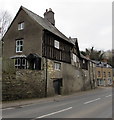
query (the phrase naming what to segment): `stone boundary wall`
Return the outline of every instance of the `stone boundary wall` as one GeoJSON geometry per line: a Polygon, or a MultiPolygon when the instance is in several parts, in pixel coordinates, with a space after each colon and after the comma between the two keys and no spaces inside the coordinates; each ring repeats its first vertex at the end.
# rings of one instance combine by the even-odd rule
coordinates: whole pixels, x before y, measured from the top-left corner
{"type": "Polygon", "coordinates": [[[17,73],[15,74],[13,74],[3,73],[2,91],[2,99],[3,101],[14,100],[20,99],[33,98],[40,98],[45,96],[45,87],[44,89],[45,83],[45,76],[44,78],[45,74],[44,71],[27,70],[19,70],[15,72],[17,73]]]}
{"type": "Polygon", "coordinates": [[[53,96],[55,95],[54,84],[53,86],[53,81],[58,79],[62,79],[61,94],[63,95],[67,94],[71,94],[78,91],[82,91],[90,89],[92,89],[92,82],[90,78],[91,70],[85,70],[74,66],[70,64],[61,62],[61,70],[59,71],[54,69],[54,61],[50,60],[48,60],[47,66],[47,75],[46,72],[46,61],[44,58],[42,61],[42,70],[37,70],[19,69],[14,72],[14,70],[7,72],[3,71],[2,90],[2,100],[5,101],[22,99],[33,98],[38,98],[45,97],[46,88],[46,79],[47,81],[47,96],[53,96]]]}

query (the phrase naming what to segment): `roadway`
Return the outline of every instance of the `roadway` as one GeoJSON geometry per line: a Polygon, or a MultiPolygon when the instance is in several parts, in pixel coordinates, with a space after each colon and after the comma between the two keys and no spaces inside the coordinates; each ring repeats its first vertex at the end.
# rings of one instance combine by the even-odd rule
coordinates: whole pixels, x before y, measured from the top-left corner
{"type": "Polygon", "coordinates": [[[28,120],[35,120],[41,118],[112,118],[112,88],[110,87],[105,87],[94,90],[85,92],[80,93],[82,94],[74,95],[70,95],[70,96],[59,99],[57,99],[57,97],[51,101],[49,101],[25,105],[19,107],[5,108],[2,112],[3,118],[31,118],[28,120]]]}

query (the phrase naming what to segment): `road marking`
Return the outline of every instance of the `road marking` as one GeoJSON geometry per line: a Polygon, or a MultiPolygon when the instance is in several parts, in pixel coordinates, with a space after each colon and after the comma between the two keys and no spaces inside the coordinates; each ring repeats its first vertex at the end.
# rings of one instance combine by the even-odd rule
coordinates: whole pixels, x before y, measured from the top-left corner
{"type": "Polygon", "coordinates": [[[101,99],[102,98],[98,98],[84,103],[84,104],[88,104],[92,102],[94,102],[101,99]]]}
{"type": "Polygon", "coordinates": [[[37,119],[38,118],[42,118],[56,114],[62,112],[72,109],[72,107],[68,107],[70,108],[63,109],[52,113],[46,114],[35,118],[37,119]]]}
{"type": "Polygon", "coordinates": [[[5,108],[1,110],[10,110],[15,108],[13,107],[11,108],[5,108]]]}
{"type": "Polygon", "coordinates": [[[107,95],[109,96],[105,96],[105,97],[109,97],[113,95],[107,95]]]}

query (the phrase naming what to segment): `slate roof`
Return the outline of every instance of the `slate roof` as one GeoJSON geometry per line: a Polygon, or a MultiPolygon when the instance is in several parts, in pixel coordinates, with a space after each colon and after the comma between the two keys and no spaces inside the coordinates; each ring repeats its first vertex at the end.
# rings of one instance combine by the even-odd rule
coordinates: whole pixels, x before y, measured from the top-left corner
{"type": "Polygon", "coordinates": [[[112,68],[112,66],[105,62],[97,61],[93,60],[93,61],[96,65],[98,67],[103,67],[108,68],[112,68]]]}
{"type": "Polygon", "coordinates": [[[36,14],[26,8],[22,6],[21,5],[21,9],[22,9],[33,19],[40,25],[45,29],[58,36],[63,39],[72,44],[70,40],[62,33],[54,26],[47,20],[36,14]]]}

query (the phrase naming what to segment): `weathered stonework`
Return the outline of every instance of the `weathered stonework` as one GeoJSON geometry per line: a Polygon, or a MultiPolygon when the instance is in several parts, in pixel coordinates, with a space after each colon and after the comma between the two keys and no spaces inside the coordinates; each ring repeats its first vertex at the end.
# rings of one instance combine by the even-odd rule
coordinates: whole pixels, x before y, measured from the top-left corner
{"type": "Polygon", "coordinates": [[[81,91],[93,88],[93,83],[91,80],[93,79],[92,76],[91,68],[88,69],[90,70],[85,70],[72,65],[67,63],[61,62],[61,69],[59,70],[55,70],[54,67],[54,62],[57,62],[44,58],[42,58],[41,67],[42,69],[40,70],[18,69],[14,72],[8,73],[9,72],[4,72],[3,75],[3,100],[12,100],[21,99],[32,98],[36,98],[45,97],[47,91],[47,96],[54,96],[55,94],[54,81],[60,79],[62,80],[62,86],[60,86],[60,94],[64,95],[65,94],[70,94],[74,92],[81,91]],[[90,76],[91,73],[91,78],[90,76]]]}
{"type": "Polygon", "coordinates": [[[44,71],[40,71],[24,70],[20,70],[16,71],[16,74],[10,74],[4,73],[3,76],[3,84],[2,82],[3,86],[3,100],[12,100],[21,99],[30,98],[34,98],[38,97],[36,98],[44,97],[45,95],[45,87],[44,89],[45,84],[44,71]]]}

